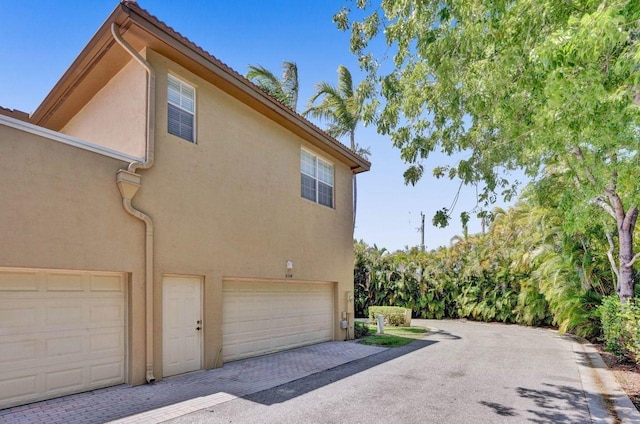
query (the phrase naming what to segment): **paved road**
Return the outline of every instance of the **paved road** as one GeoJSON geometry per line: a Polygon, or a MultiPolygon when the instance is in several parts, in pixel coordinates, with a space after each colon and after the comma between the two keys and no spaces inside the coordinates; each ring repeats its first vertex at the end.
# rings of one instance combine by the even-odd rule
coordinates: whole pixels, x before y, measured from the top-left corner
{"type": "Polygon", "coordinates": [[[573,340],[549,330],[513,326],[456,321],[414,320],[414,324],[424,324],[438,330],[434,333],[405,347],[393,349],[283,385],[174,419],[171,423],[493,423],[573,423],[612,422],[595,386],[584,382],[588,359],[573,340]]]}
{"type": "Polygon", "coordinates": [[[0,411],[0,424],[101,424],[107,422],[111,424],[156,424],[203,409],[211,408],[234,399],[276,387],[378,353],[388,349],[355,343],[327,342],[300,348],[228,363],[221,368],[190,373],[167,378],[159,382],[132,387],[125,384],[62,397],[6,409],[0,411]]]}

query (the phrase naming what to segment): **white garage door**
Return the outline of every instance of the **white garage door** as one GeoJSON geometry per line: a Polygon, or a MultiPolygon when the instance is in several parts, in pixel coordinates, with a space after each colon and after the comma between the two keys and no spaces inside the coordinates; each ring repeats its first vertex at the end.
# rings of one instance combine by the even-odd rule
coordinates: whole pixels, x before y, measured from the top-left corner
{"type": "Polygon", "coordinates": [[[230,361],[330,340],[333,340],[333,284],[327,283],[224,281],[223,286],[223,361],[230,361]]]}
{"type": "Polygon", "coordinates": [[[125,374],[125,283],[123,274],[73,271],[53,271],[0,268],[0,408],[6,407],[122,383],[125,374]]]}

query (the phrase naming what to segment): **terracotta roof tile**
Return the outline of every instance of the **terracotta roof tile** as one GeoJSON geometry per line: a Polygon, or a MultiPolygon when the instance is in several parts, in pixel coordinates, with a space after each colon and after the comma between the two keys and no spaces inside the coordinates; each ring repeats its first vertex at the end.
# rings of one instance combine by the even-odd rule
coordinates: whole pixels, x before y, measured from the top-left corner
{"type": "Polygon", "coordinates": [[[0,115],[3,115],[7,116],[27,122],[29,121],[29,114],[25,112],[19,110],[6,108],[1,106],[0,107],[0,115]]]}

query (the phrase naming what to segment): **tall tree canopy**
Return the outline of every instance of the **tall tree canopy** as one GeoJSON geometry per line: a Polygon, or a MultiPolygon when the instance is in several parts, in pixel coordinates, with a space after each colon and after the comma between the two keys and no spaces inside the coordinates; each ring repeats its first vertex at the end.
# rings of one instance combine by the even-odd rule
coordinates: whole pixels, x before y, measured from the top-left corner
{"type": "Polygon", "coordinates": [[[297,64],[293,62],[282,61],[282,74],[280,79],[269,70],[260,65],[248,65],[249,70],[246,75],[246,77],[272,96],[295,111],[297,107],[299,88],[298,73],[297,64]]]}
{"type": "Polygon", "coordinates": [[[565,216],[567,225],[579,226],[596,217],[595,210],[610,219],[611,248],[618,247],[617,259],[610,255],[612,268],[618,277],[620,298],[624,300],[633,296],[635,260],[633,238],[639,203],[640,162],[638,155],[640,112],[640,62],[639,35],[640,3],[633,0],[493,0],[385,0],[373,7],[369,1],[357,0],[357,18],[345,8],[334,17],[339,28],[351,31],[351,47],[383,97],[377,119],[379,132],[389,135],[409,166],[404,175],[407,183],[415,183],[423,174],[423,160],[438,149],[448,154],[461,153],[467,157],[453,167],[437,167],[432,171],[439,177],[459,178],[466,183],[484,182],[486,186],[480,200],[491,200],[497,194],[511,194],[513,187],[501,171],[521,168],[532,178],[555,178],[563,181],[565,193],[565,216]],[[383,73],[383,59],[390,52],[393,56],[392,70],[383,73]],[[370,42],[380,36],[388,44],[378,55],[379,43],[370,42]]]}
{"type": "MultiPolygon", "coordinates": [[[[302,115],[325,121],[328,125],[325,130],[329,135],[338,138],[348,135],[352,151],[365,156],[369,154],[369,150],[359,148],[355,140],[355,132],[358,125],[362,120],[365,112],[364,106],[365,102],[371,95],[371,86],[366,81],[354,88],[351,72],[344,65],[340,65],[337,70],[338,76],[338,83],[337,87],[325,81],[316,84],[315,91],[310,100],[307,109],[302,115]]],[[[353,221],[355,226],[357,203],[357,182],[355,174],[353,180],[353,221]]]]}

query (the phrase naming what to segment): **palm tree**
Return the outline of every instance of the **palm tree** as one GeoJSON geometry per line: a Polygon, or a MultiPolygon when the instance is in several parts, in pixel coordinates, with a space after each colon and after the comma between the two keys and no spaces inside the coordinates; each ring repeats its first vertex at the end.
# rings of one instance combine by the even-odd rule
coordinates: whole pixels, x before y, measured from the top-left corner
{"type": "Polygon", "coordinates": [[[282,61],[282,76],[280,78],[264,67],[260,65],[255,66],[251,65],[248,66],[249,70],[245,76],[273,97],[290,108],[295,111],[297,107],[299,88],[297,64],[293,62],[282,61]]]}
{"type": "MultiPolygon", "coordinates": [[[[304,116],[326,121],[328,126],[325,131],[333,137],[338,138],[349,135],[351,151],[366,157],[370,154],[369,150],[360,148],[355,141],[355,131],[358,124],[363,119],[364,103],[371,93],[364,84],[354,90],[351,73],[344,65],[340,65],[337,70],[338,76],[338,86],[336,87],[324,81],[317,84],[315,93],[309,101],[307,110],[303,112],[304,116]]],[[[357,201],[357,185],[356,176],[353,174],[353,223],[355,228],[357,201]]]]}

